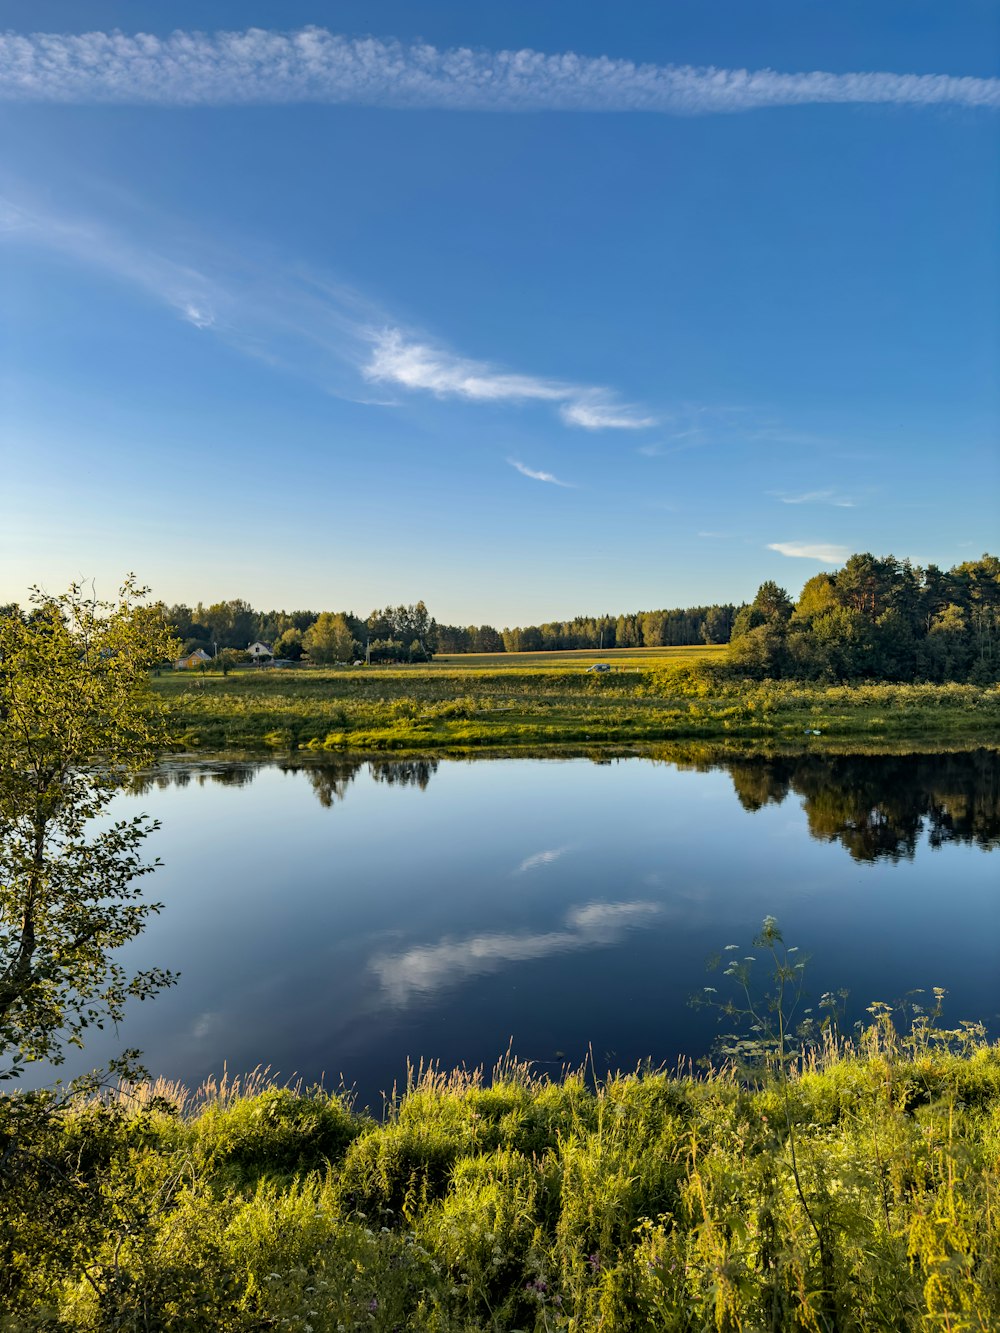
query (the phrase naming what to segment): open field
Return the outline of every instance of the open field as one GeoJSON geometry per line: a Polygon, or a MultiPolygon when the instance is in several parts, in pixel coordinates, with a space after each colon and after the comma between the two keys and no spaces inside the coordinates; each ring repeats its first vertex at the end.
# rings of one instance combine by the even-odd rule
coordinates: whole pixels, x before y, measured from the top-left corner
{"type": "Polygon", "coordinates": [[[726,652],[726,646],[687,645],[676,647],[629,648],[601,650],[597,649],[481,654],[456,654],[436,656],[430,666],[434,668],[459,671],[517,669],[563,669],[575,666],[584,669],[596,663],[604,662],[616,669],[646,669],[654,665],[679,665],[702,661],[722,661],[726,652]]]}
{"type": "Polygon", "coordinates": [[[498,654],[496,668],[439,662],[426,666],[234,671],[230,675],[170,673],[154,678],[153,687],[167,709],[177,748],[368,751],[503,748],[646,743],[668,740],[706,739],[777,743],[822,744],[851,738],[861,744],[899,739],[995,738],[1000,730],[1000,687],[872,684],[832,686],[810,683],[737,681],[704,667],[693,650],[655,651],[656,658],[621,658],[606,674],[587,671],[592,661],[568,654],[529,654],[517,665],[498,654]]]}
{"type": "MultiPolygon", "coordinates": [[[[902,1036],[882,1016],[851,1046],[828,1038],[789,1070],[740,1079],[729,1067],[699,1077],[652,1072],[595,1079],[591,1069],[550,1081],[507,1059],[488,1082],[476,1073],[425,1073],[376,1120],[338,1097],[271,1086],[264,1078],[210,1085],[193,1099],[171,1085],[140,1088],[99,1104],[82,1100],[37,1119],[14,1160],[0,1204],[6,1260],[0,1268],[0,1301],[6,1330],[209,1329],[238,1333],[275,1328],[317,1333],[364,1329],[431,1333],[697,1330],[994,1330],[1000,1326],[1000,1256],[995,1229],[1000,1200],[1000,1052],[973,1026],[941,1034],[926,1019],[902,1036]]],[[[15,1108],[0,1106],[0,1134],[15,1108]]]]}

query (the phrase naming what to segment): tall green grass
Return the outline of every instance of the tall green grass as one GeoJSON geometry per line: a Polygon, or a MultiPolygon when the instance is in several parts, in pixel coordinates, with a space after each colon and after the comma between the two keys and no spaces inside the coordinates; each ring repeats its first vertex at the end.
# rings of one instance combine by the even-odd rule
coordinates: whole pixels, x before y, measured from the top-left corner
{"type": "Polygon", "coordinates": [[[0,1155],[5,1157],[0,1207],[0,1305],[4,1329],[143,1330],[479,1330],[994,1330],[1000,1326],[1000,1051],[973,1025],[946,1032],[924,1021],[901,1035],[879,1007],[854,1042],[832,1036],[794,1054],[785,1085],[763,1069],[748,1079],[731,1063],[705,1073],[646,1071],[594,1079],[592,1069],[551,1081],[508,1058],[488,1080],[481,1073],[421,1071],[378,1119],[353,1111],[343,1097],[255,1083],[210,1085],[193,1097],[169,1085],[133,1088],[38,1115],[12,1140],[17,1097],[0,1102],[0,1155]]]}

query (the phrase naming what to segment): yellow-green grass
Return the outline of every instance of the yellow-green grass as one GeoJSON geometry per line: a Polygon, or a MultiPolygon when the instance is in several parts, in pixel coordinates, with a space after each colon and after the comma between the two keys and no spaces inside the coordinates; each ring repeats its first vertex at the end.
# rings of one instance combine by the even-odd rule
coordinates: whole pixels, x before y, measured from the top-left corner
{"type": "Polygon", "coordinates": [[[595,674],[579,661],[539,663],[540,653],[520,666],[504,663],[495,667],[438,664],[377,668],[311,668],[299,670],[248,670],[222,674],[167,673],[153,680],[153,688],[165,704],[177,748],[372,751],[476,750],[636,744],[698,739],[820,745],[852,737],[860,743],[915,738],[993,737],[1000,733],[1000,687],[873,684],[837,686],[792,682],[756,682],[731,679],[694,659],[618,660],[611,671],[595,674]]]}
{"type": "Polygon", "coordinates": [[[994,1330],[1000,1327],[1000,1051],[974,1030],[907,1041],[876,1025],[851,1046],[831,1040],[783,1077],[744,1081],[728,1067],[700,1076],[655,1072],[594,1078],[591,1070],[550,1080],[507,1060],[489,1081],[478,1074],[425,1072],[378,1118],[352,1112],[348,1099],[251,1082],[211,1085],[194,1099],[170,1085],[125,1090],[121,1097],[18,1112],[14,1099],[0,1099],[0,1133],[7,1139],[17,1111],[20,1126],[0,1197],[0,1325],[6,1330],[176,1330],[415,1333],[590,1333],[876,1330],[994,1330]]]}
{"type": "Polygon", "coordinates": [[[686,645],[685,646],[611,649],[589,649],[509,653],[449,654],[436,656],[430,666],[438,669],[466,671],[477,670],[553,670],[576,666],[583,670],[597,663],[606,663],[615,669],[646,669],[652,666],[669,664],[680,665],[703,661],[721,661],[725,658],[726,646],[686,645]]]}

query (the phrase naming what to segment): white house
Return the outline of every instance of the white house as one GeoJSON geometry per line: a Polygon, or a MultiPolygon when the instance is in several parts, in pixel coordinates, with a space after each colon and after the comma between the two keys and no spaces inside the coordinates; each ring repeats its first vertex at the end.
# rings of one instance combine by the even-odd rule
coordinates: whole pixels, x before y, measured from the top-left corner
{"type": "Polygon", "coordinates": [[[256,662],[269,661],[273,660],[273,653],[270,646],[257,640],[248,646],[247,653],[250,658],[256,662]]]}

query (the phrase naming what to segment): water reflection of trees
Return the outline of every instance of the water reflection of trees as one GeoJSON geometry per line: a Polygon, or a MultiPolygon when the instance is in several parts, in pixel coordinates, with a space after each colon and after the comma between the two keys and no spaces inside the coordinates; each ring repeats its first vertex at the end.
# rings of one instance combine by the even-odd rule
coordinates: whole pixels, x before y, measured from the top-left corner
{"type": "Polygon", "coordinates": [[[194,782],[198,787],[212,784],[239,787],[251,784],[262,764],[249,761],[239,762],[213,761],[209,764],[167,763],[155,769],[137,775],[132,781],[130,789],[136,794],[142,795],[154,790],[164,790],[171,787],[185,788],[194,782]]]}
{"type": "MultiPolygon", "coordinates": [[[[820,840],[839,841],[856,861],[911,858],[924,832],[933,848],[952,842],[973,844],[985,849],[1000,845],[1000,751],[981,749],[967,752],[884,755],[830,755],[813,752],[782,756],[724,756],[705,752],[697,757],[662,747],[657,752],[658,760],[705,770],[722,767],[730,773],[738,800],[751,813],[786,800],[791,794],[801,797],[811,835],[820,840]]],[[[325,756],[321,759],[214,761],[193,764],[171,762],[135,780],[136,793],[193,783],[245,787],[265,768],[304,774],[322,807],[331,808],[343,800],[359,772],[365,768],[374,782],[425,790],[440,763],[433,757],[408,758],[325,756]]]]}
{"type": "Polygon", "coordinates": [[[811,754],[763,758],[750,757],[724,761],[741,804],[750,812],[784,801],[792,792],[802,798],[811,836],[824,841],[838,840],[856,861],[912,858],[921,834],[926,832],[932,848],[951,842],[974,844],[985,849],[1000,845],[1000,752],[982,749],[964,753],[848,756],[811,754]]]}
{"type": "Polygon", "coordinates": [[[183,788],[195,783],[200,786],[212,784],[241,787],[250,785],[262,770],[276,768],[283,773],[304,773],[321,806],[330,808],[344,799],[359,771],[366,767],[373,780],[404,787],[411,786],[425,790],[438,766],[438,760],[433,758],[403,759],[365,759],[336,757],[327,759],[297,763],[270,760],[214,761],[191,764],[168,762],[158,768],[139,775],[132,782],[131,790],[138,795],[173,787],[183,788]]]}
{"type": "Polygon", "coordinates": [[[327,809],[343,799],[361,767],[366,767],[373,780],[405,787],[412,786],[425,790],[439,763],[434,758],[397,760],[374,759],[365,761],[347,760],[309,764],[304,770],[320,804],[327,809]]]}
{"type": "Polygon", "coordinates": [[[378,781],[403,786],[416,786],[425,791],[431,777],[437,770],[439,760],[425,757],[405,760],[374,760],[369,763],[369,770],[373,778],[378,781]]]}

